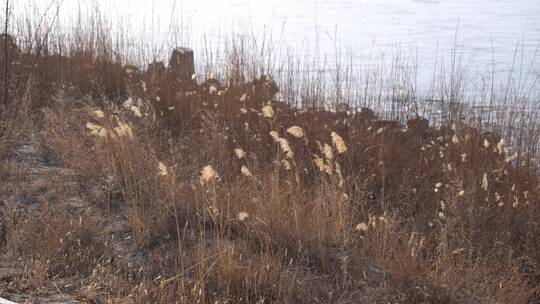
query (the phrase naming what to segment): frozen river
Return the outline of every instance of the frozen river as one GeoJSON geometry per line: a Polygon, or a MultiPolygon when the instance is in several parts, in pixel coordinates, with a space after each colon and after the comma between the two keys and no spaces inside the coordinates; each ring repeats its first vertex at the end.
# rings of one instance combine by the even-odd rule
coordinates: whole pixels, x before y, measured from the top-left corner
{"type": "MultiPolygon", "coordinates": [[[[540,71],[540,64],[533,60],[540,45],[540,0],[302,0],[199,0],[195,1],[177,0],[117,0],[73,1],[63,2],[63,12],[75,12],[78,6],[90,6],[97,3],[101,11],[114,20],[118,18],[136,29],[146,29],[145,39],[154,43],[172,43],[168,31],[171,25],[182,25],[190,37],[197,54],[197,49],[204,36],[209,42],[219,41],[219,37],[237,32],[260,37],[271,33],[274,39],[309,57],[317,47],[318,53],[326,55],[330,64],[336,59],[336,49],[346,50],[356,59],[386,55],[400,50],[407,56],[417,60],[420,74],[430,71],[436,59],[450,57],[452,45],[455,45],[465,67],[473,74],[493,69],[498,72],[508,71],[513,64],[516,46],[519,45],[516,63],[531,68],[537,76],[540,71]]],[[[41,6],[48,1],[27,1],[41,6]]],[[[24,5],[25,1],[18,1],[18,5],[24,5]]]]}

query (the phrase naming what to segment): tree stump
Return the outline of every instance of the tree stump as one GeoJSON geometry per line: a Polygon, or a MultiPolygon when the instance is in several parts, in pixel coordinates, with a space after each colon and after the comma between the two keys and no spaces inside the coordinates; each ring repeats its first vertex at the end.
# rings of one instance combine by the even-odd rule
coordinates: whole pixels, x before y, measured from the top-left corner
{"type": "Polygon", "coordinates": [[[189,91],[193,91],[195,88],[195,82],[193,76],[195,72],[194,57],[193,50],[183,47],[179,47],[174,49],[169,60],[168,71],[172,81],[177,85],[177,89],[183,94],[189,91]]]}
{"type": "Polygon", "coordinates": [[[3,61],[5,57],[6,48],[7,46],[8,58],[12,58],[16,57],[21,54],[20,53],[21,51],[17,45],[13,36],[4,34],[0,34],[0,56],[3,61]]]}
{"type": "Polygon", "coordinates": [[[4,34],[0,34],[0,77],[1,75],[0,91],[2,96],[2,100],[0,102],[0,112],[3,111],[2,107],[7,106],[10,88],[10,82],[9,80],[11,72],[10,73],[12,62],[16,61],[20,54],[20,50],[15,41],[14,36],[4,34]]]}

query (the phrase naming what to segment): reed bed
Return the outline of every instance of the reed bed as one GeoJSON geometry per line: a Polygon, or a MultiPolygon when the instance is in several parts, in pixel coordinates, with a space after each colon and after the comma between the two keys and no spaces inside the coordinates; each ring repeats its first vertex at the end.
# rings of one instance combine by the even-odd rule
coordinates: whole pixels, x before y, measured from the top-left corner
{"type": "Polygon", "coordinates": [[[3,260],[20,271],[0,285],[1,294],[19,295],[28,291],[73,295],[83,302],[103,303],[537,303],[539,299],[540,205],[538,165],[538,89],[533,71],[520,66],[497,88],[491,74],[477,83],[466,76],[454,54],[450,66],[437,64],[431,84],[415,83],[415,65],[398,55],[392,63],[360,68],[345,58],[330,70],[320,61],[301,60],[290,50],[276,49],[273,38],[231,34],[216,49],[207,48],[198,67],[193,94],[178,94],[178,85],[166,66],[157,63],[156,46],[135,44],[141,51],[134,54],[131,33],[116,34],[99,15],[77,21],[72,29],[53,25],[54,12],[46,28],[35,18],[14,21],[11,30],[16,48],[10,49],[7,96],[3,99],[0,130],[0,200],[2,207],[3,260]],[[420,86],[428,93],[419,98],[420,86]]]}

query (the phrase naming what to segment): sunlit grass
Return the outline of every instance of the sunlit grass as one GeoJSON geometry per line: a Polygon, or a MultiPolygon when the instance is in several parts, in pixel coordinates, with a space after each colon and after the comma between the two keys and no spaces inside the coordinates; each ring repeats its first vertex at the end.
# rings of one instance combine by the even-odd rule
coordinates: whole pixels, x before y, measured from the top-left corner
{"type": "Polygon", "coordinates": [[[328,80],[314,68],[302,69],[302,60],[274,61],[269,42],[232,37],[223,54],[225,62],[208,61],[194,93],[179,95],[177,83],[163,64],[148,65],[148,57],[132,63],[123,52],[121,38],[107,35],[106,26],[97,19],[76,26],[73,32],[50,32],[46,38],[32,26],[19,28],[17,39],[23,42],[38,33],[38,45],[21,44],[20,65],[12,70],[13,82],[11,103],[2,115],[2,142],[30,141],[55,155],[55,166],[69,171],[51,177],[31,175],[12,165],[11,146],[1,145],[3,190],[41,199],[23,206],[5,204],[7,256],[25,271],[18,280],[41,287],[54,278],[77,277],[77,294],[90,300],[118,303],[358,303],[453,303],[474,302],[533,303],[538,297],[539,206],[538,150],[539,136],[536,88],[519,90],[529,84],[510,83],[502,91],[483,89],[483,102],[499,100],[507,106],[502,113],[494,103],[481,114],[460,87],[462,72],[436,74],[428,90],[440,108],[432,111],[409,85],[413,76],[394,67],[375,67],[353,74],[354,64],[337,80],[328,80]],[[69,204],[74,196],[84,202],[80,210],[69,204]]]}

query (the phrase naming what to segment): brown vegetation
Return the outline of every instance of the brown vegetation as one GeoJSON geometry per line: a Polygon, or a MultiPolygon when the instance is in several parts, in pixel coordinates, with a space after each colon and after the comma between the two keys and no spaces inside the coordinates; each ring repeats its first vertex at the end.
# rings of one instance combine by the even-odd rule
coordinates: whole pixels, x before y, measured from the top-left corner
{"type": "Polygon", "coordinates": [[[247,82],[245,73],[221,82],[210,77],[190,94],[178,94],[178,84],[164,65],[156,62],[143,69],[121,62],[108,48],[99,44],[72,49],[68,55],[36,50],[18,51],[11,64],[11,102],[2,106],[0,133],[0,201],[2,205],[3,270],[0,291],[15,298],[25,294],[64,294],[91,303],[527,303],[538,303],[540,296],[540,194],[536,157],[538,127],[532,123],[505,139],[453,114],[435,126],[411,111],[408,122],[378,119],[377,109],[339,107],[335,112],[317,106],[298,109],[274,98],[278,85],[267,75],[247,82]]]}

